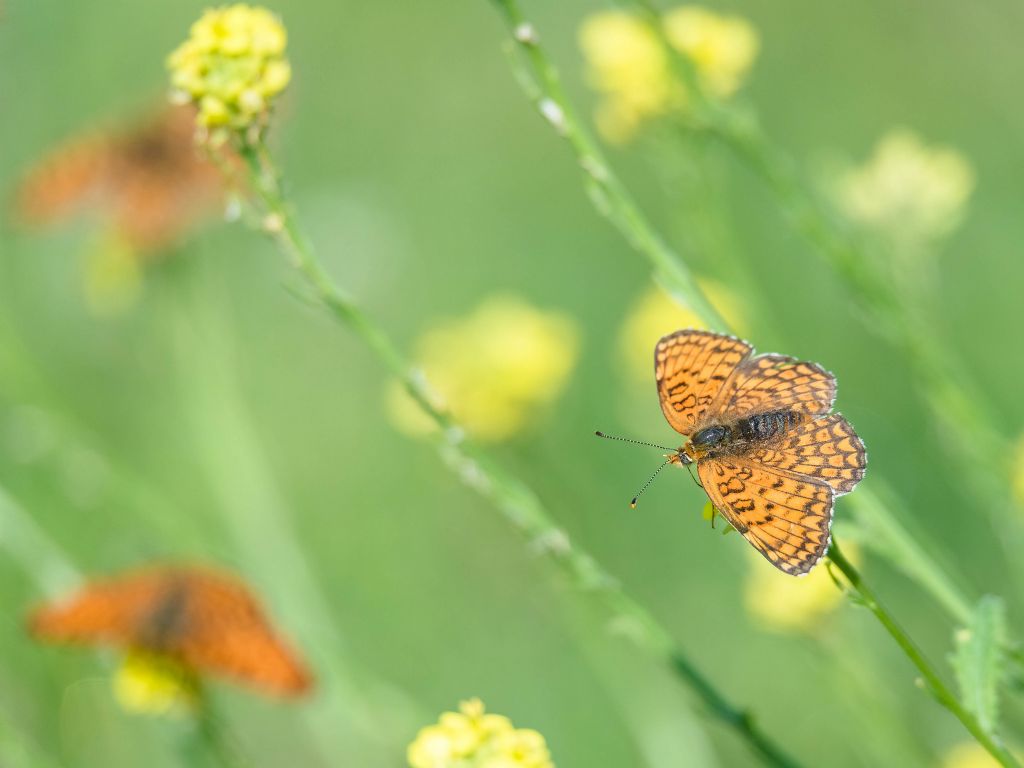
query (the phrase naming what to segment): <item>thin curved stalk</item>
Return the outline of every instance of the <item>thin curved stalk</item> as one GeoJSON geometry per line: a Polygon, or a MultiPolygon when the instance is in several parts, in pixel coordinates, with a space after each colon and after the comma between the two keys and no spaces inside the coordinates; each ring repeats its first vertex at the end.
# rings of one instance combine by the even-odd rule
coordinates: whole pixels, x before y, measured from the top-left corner
{"type": "Polygon", "coordinates": [[[828,554],[828,559],[845,577],[856,593],[860,603],[870,610],[883,625],[921,674],[925,687],[942,705],[956,716],[983,748],[1003,766],[1019,766],[1018,762],[1007,750],[983,729],[976,718],[962,706],[959,700],[935,671],[922,652],[889,612],[878,600],[873,591],[864,582],[860,574],[842,553],[834,540],[828,554]]]}
{"type": "MultiPolygon", "coordinates": [[[[507,521],[537,552],[542,554],[600,607],[609,625],[630,628],[625,634],[639,648],[664,664],[696,693],[709,715],[731,727],[767,765],[783,767],[798,765],[761,730],[749,713],[727,700],[687,657],[668,632],[647,610],[626,594],[615,580],[590,554],[572,544],[565,533],[555,524],[534,492],[466,439],[465,432],[447,412],[435,405],[423,376],[417,374],[390,338],[328,275],[298,224],[283,193],[277,169],[264,144],[238,146],[251,176],[253,193],[264,213],[264,227],[314,291],[316,300],[372,350],[389,372],[398,378],[418,406],[439,428],[438,447],[444,460],[466,483],[494,503],[507,521]]],[[[647,239],[645,245],[663,255],[666,280],[672,281],[678,291],[701,299],[709,312],[714,312],[702,298],[685,269],[674,268],[659,240],[647,239]]],[[[629,216],[640,216],[634,209],[629,216]]]]}

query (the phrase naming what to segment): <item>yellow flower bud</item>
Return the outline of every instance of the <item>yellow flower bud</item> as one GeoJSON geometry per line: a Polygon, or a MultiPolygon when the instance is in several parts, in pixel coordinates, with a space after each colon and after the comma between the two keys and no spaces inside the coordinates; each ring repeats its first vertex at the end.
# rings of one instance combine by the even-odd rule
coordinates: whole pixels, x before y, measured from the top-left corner
{"type": "Polygon", "coordinates": [[[194,102],[198,107],[197,124],[202,127],[221,127],[242,135],[250,129],[264,124],[271,109],[273,98],[284,90],[291,78],[291,70],[285,55],[287,35],[279,20],[268,10],[243,4],[207,10],[191,27],[189,37],[167,59],[171,84],[177,98],[194,102]]]}
{"type": "Polygon", "coordinates": [[[150,653],[135,651],[125,657],[114,679],[113,684],[116,699],[125,710],[132,713],[155,715],[184,714],[195,709],[199,703],[199,684],[195,675],[171,659],[150,653]]]}
{"type": "MultiPolygon", "coordinates": [[[[563,390],[575,363],[578,345],[578,331],[570,319],[558,313],[540,311],[517,298],[505,296],[489,298],[469,317],[444,323],[428,330],[418,343],[417,359],[431,387],[435,388],[434,405],[450,408],[457,420],[476,438],[486,441],[499,441],[509,438],[526,426],[540,408],[554,401],[563,390]]],[[[390,414],[397,427],[410,434],[427,434],[433,426],[413,404],[404,390],[396,384],[391,389],[388,399],[390,414]]]]}

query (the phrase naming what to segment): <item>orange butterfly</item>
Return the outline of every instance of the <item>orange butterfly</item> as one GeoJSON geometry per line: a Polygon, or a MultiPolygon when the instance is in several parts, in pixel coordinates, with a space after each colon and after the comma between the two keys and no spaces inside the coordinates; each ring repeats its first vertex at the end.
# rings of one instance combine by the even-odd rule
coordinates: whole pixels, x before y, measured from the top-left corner
{"type": "Polygon", "coordinates": [[[834,376],[816,364],[777,354],[754,355],[751,344],[730,336],[698,330],[681,330],[662,338],[655,347],[655,374],[662,411],[671,426],[690,440],[668,456],[665,464],[694,465],[713,506],[773,565],[792,576],[809,572],[828,551],[834,499],[853,490],[866,471],[866,448],[849,423],[838,413],[830,413],[837,389],[834,376]]]}
{"type": "Polygon", "coordinates": [[[242,583],[227,575],[197,567],[161,567],[130,572],[113,578],[92,582],[69,600],[37,609],[29,618],[30,631],[44,640],[120,647],[166,655],[194,672],[225,675],[279,695],[297,695],[309,690],[313,679],[297,656],[278,638],[253,595],[242,583]]]}
{"type": "Polygon", "coordinates": [[[27,173],[18,188],[15,212],[22,223],[31,226],[47,226],[90,204],[99,208],[120,237],[140,255],[154,255],[169,247],[203,217],[215,210],[223,196],[223,179],[217,168],[199,154],[194,141],[195,112],[190,106],[163,107],[146,120],[109,134],[96,132],[70,140],[52,152],[27,173]]]}

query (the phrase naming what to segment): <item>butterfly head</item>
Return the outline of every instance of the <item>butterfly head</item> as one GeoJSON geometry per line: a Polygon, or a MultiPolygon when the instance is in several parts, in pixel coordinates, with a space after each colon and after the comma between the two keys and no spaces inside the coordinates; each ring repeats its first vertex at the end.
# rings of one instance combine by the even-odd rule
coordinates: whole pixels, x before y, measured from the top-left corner
{"type": "Polygon", "coordinates": [[[690,446],[688,444],[676,449],[675,453],[666,454],[666,458],[670,464],[677,464],[681,466],[686,466],[695,462],[697,457],[690,455],[690,446]]]}

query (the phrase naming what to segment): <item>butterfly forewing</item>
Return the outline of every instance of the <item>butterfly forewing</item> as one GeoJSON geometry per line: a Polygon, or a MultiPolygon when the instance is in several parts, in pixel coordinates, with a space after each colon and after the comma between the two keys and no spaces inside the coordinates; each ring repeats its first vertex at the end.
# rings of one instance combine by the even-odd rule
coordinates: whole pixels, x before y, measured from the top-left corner
{"type": "Polygon", "coordinates": [[[310,687],[311,679],[304,666],[273,632],[261,608],[243,586],[221,578],[217,580],[199,579],[193,583],[183,618],[183,625],[173,645],[174,654],[196,669],[221,673],[284,694],[300,693],[310,687]]]}
{"type": "Polygon", "coordinates": [[[134,579],[107,580],[94,582],[69,599],[38,608],[29,616],[29,629],[36,636],[51,641],[93,644],[130,645],[137,643],[140,628],[144,626],[155,605],[159,603],[165,590],[163,579],[155,572],[139,572],[134,579]]]}
{"type": "Polygon", "coordinates": [[[747,463],[737,459],[709,459],[698,463],[698,472],[703,486],[713,504],[740,533],[767,559],[784,572],[794,575],[806,573],[818,562],[828,548],[833,501],[833,493],[825,482],[813,478],[797,479],[770,468],[747,463]]]}
{"type": "Polygon", "coordinates": [[[655,374],[662,410],[670,425],[683,435],[692,435],[704,421],[712,403],[741,362],[752,352],[752,346],[732,337],[700,331],[680,331],[660,339],[655,350],[655,374]]]}
{"type": "Polygon", "coordinates": [[[816,364],[781,355],[766,354],[747,359],[739,366],[735,374],[723,387],[711,409],[712,413],[734,419],[772,411],[787,410],[813,417],[825,413],[831,409],[836,393],[835,379],[831,374],[816,364]]]}

